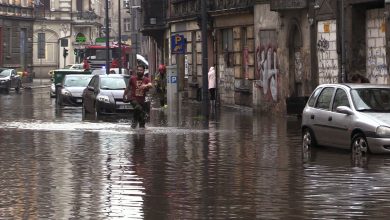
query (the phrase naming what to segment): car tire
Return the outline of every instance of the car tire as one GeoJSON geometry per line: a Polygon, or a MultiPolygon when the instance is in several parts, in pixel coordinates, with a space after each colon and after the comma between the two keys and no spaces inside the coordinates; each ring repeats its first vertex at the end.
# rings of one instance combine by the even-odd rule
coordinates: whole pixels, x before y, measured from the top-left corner
{"type": "Polygon", "coordinates": [[[311,157],[312,148],[316,146],[317,145],[316,142],[315,138],[312,132],[309,128],[304,128],[302,134],[302,157],[304,162],[306,162],[310,161],[311,157]]]}
{"type": "Polygon", "coordinates": [[[361,133],[358,133],[353,136],[351,143],[352,163],[356,166],[363,166],[366,164],[367,164],[369,152],[369,146],[365,136],[361,133]]]}

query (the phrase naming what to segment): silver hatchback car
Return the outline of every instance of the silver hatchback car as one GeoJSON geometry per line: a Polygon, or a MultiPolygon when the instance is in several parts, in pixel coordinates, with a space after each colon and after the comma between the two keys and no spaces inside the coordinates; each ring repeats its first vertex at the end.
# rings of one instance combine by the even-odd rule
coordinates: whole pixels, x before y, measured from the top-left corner
{"type": "Polygon", "coordinates": [[[330,146],[347,149],[351,149],[353,154],[378,153],[390,153],[390,86],[386,85],[362,84],[324,84],[318,86],[311,95],[302,113],[302,134],[303,150],[316,145],[330,146]]]}

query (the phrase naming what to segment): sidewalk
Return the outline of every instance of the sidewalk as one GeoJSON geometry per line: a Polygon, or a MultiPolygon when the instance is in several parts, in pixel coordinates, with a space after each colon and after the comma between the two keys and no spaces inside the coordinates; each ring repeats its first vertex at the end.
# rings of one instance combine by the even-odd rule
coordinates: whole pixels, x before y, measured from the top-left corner
{"type": "Polygon", "coordinates": [[[35,78],[34,77],[33,82],[29,83],[23,83],[23,87],[24,89],[41,88],[50,87],[51,83],[52,83],[50,79],[48,78],[35,78]]]}

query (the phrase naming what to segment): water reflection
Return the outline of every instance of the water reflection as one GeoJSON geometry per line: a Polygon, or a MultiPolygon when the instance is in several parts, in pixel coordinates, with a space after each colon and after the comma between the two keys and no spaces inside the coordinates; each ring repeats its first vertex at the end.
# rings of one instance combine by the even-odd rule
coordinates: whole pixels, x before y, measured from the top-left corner
{"type": "Polygon", "coordinates": [[[371,155],[365,166],[358,166],[353,163],[350,152],[322,147],[312,149],[310,159],[305,162],[302,158],[300,121],[295,118],[261,116],[252,112],[227,109],[217,112],[205,127],[197,105],[185,105],[180,113],[175,116],[175,126],[171,125],[168,113],[161,109],[153,109],[146,129],[131,129],[126,118],[107,117],[97,120],[82,120],[81,108],[56,108],[46,93],[38,91],[18,93],[0,94],[0,104],[5,105],[0,111],[0,199],[0,219],[232,219],[333,219],[338,218],[361,219],[384,219],[390,214],[387,200],[390,194],[388,167],[390,160],[389,155],[371,155]]]}

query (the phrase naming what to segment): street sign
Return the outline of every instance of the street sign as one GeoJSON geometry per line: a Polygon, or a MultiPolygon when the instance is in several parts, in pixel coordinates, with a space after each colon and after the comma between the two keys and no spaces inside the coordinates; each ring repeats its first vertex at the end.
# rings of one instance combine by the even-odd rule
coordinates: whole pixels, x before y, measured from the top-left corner
{"type": "Polygon", "coordinates": [[[171,53],[174,54],[183,54],[185,53],[186,45],[186,40],[183,35],[176,34],[171,36],[171,53]]]}
{"type": "Polygon", "coordinates": [[[177,83],[177,76],[171,76],[171,82],[169,83],[177,83]]]}
{"type": "Polygon", "coordinates": [[[76,36],[76,42],[78,43],[82,43],[86,42],[86,38],[84,34],[80,33],[79,32],[76,36]]]}

